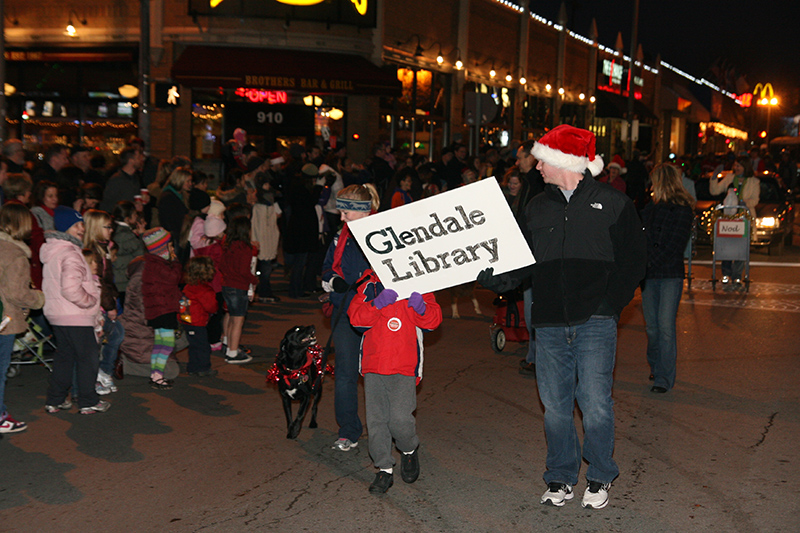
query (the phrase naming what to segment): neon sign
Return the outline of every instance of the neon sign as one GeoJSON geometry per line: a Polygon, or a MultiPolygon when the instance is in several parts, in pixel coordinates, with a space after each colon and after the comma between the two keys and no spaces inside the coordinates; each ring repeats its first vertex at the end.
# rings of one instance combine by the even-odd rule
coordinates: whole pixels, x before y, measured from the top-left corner
{"type": "MultiPolygon", "coordinates": [[[[321,3],[325,0],[276,0],[277,2],[288,5],[295,6],[313,6],[321,3]]],[[[364,16],[367,14],[368,0],[350,0],[358,14],[364,16]]],[[[209,5],[213,10],[225,0],[209,0],[209,5]]]]}
{"type": "Polygon", "coordinates": [[[251,88],[243,88],[239,87],[234,93],[238,96],[246,98],[252,102],[257,103],[265,102],[269,104],[286,104],[288,100],[287,93],[284,91],[274,91],[251,88]]]}

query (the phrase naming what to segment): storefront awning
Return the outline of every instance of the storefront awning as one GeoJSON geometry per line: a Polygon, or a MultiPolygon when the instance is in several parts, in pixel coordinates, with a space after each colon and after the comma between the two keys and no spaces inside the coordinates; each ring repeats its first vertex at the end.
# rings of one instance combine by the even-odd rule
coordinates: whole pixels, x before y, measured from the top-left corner
{"type": "Polygon", "coordinates": [[[306,51],[216,46],[190,45],[183,52],[172,67],[172,77],[184,86],[195,88],[231,88],[248,87],[274,90],[321,94],[326,93],[396,96],[401,94],[401,85],[395,73],[383,70],[362,57],[356,55],[306,51]]]}
{"type": "MultiPolygon", "coordinates": [[[[625,118],[627,113],[627,98],[617,94],[604,91],[597,91],[596,95],[595,112],[595,116],[599,118],[625,118]]],[[[650,109],[645,106],[640,100],[634,100],[634,113],[641,122],[649,124],[657,124],[657,118],[650,109]]]]}

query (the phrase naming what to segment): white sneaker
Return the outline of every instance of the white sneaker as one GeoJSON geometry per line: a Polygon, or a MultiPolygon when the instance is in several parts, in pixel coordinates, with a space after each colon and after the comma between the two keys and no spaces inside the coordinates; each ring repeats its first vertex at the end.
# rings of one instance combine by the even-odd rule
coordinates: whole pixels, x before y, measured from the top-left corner
{"type": "Polygon", "coordinates": [[[346,452],[347,451],[358,446],[358,442],[353,442],[345,438],[341,438],[336,441],[332,447],[332,449],[346,452]]]}
{"type": "Polygon", "coordinates": [[[600,509],[604,507],[608,504],[609,498],[608,491],[611,485],[610,483],[602,483],[594,481],[588,481],[588,485],[584,493],[581,507],[595,509],[600,509]]]}
{"type": "Polygon", "coordinates": [[[111,376],[100,369],[98,372],[97,380],[101,385],[109,390],[109,392],[117,392],[118,390],[111,376]]]}
{"type": "Polygon", "coordinates": [[[552,482],[548,484],[548,489],[541,497],[540,503],[555,506],[563,506],[567,500],[571,500],[574,496],[571,485],[558,482],[552,482]]]}
{"type": "Polygon", "coordinates": [[[97,413],[101,413],[105,412],[110,408],[111,404],[104,400],[100,400],[96,405],[88,407],[80,408],[79,414],[84,415],[89,415],[97,413]]]}
{"type": "Polygon", "coordinates": [[[103,385],[100,381],[97,381],[95,387],[96,393],[99,395],[107,395],[111,393],[111,390],[107,387],[103,385]]]}

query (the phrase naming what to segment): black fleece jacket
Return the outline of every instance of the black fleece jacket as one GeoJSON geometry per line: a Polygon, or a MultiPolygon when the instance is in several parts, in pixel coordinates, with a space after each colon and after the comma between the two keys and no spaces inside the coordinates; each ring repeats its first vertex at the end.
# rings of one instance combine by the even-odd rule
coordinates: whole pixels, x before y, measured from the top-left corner
{"type": "Polygon", "coordinates": [[[544,193],[533,198],[527,206],[525,235],[536,261],[534,265],[499,276],[506,291],[513,288],[529,275],[533,286],[532,327],[564,326],[583,324],[593,315],[619,317],[622,310],[630,301],[646,270],[646,242],[643,226],[630,199],[609,185],[598,183],[587,171],[568,202],[562,192],[552,184],[546,185],[544,193]]]}

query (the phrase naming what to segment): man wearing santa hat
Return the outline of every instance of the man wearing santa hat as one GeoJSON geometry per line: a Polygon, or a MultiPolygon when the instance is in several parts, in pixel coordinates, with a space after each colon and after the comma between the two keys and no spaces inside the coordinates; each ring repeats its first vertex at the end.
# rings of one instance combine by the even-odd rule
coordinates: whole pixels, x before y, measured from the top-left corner
{"type": "Polygon", "coordinates": [[[533,286],[532,324],[536,332],[536,366],[539,395],[545,410],[544,419],[548,451],[544,479],[548,486],[541,498],[541,503],[560,507],[572,498],[583,458],[588,464],[586,474],[587,484],[582,501],[582,507],[597,509],[607,506],[610,484],[620,473],[614,458],[614,418],[612,394],[618,319],[646,271],[646,243],[642,224],[630,199],[612,187],[594,179],[604,168],[603,160],[595,151],[595,136],[590,131],[562,124],[543,136],[531,149],[545,183],[545,192],[532,199],[526,209],[526,237],[537,262],[527,268],[497,276],[488,268],[477,279],[487,288],[500,292],[512,289],[529,275],[533,286]],[[576,400],[583,416],[584,440],[581,446],[574,421],[574,408],[576,400]]]}

